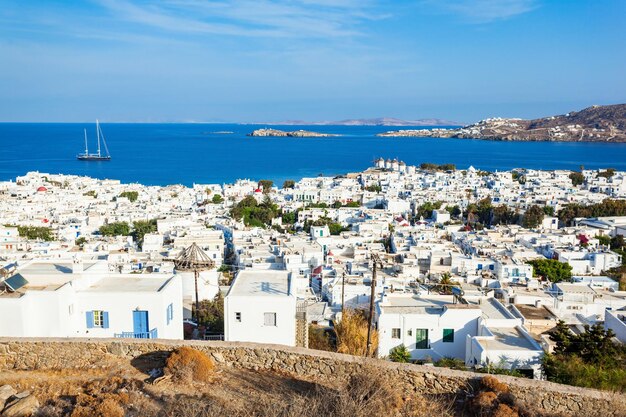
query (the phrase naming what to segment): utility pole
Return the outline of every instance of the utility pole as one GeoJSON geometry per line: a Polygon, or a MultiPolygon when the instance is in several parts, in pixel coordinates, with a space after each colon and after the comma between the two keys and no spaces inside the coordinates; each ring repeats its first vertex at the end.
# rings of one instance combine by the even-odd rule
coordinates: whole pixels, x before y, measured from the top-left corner
{"type": "Polygon", "coordinates": [[[199,306],[200,308],[199,300],[198,283],[199,273],[198,268],[194,269],[194,274],[195,296],[195,315],[196,323],[199,324],[200,322],[200,317],[199,306]]]}
{"type": "Polygon", "coordinates": [[[374,305],[375,294],[376,280],[377,268],[380,266],[382,269],[383,264],[380,258],[377,254],[371,254],[371,258],[373,263],[373,269],[371,285],[370,304],[369,308],[368,325],[367,339],[366,352],[366,357],[370,357],[371,347],[371,333],[373,323],[374,305]]]}
{"type": "Polygon", "coordinates": [[[341,309],[342,315],[342,319],[343,317],[345,306],[345,270],[342,274],[342,294],[341,292],[342,305],[341,309]]]}

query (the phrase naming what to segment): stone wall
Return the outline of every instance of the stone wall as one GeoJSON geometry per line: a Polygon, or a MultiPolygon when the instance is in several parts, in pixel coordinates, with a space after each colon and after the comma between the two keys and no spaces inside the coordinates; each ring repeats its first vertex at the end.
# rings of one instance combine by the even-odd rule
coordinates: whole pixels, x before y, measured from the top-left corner
{"type": "MultiPolygon", "coordinates": [[[[87,368],[100,366],[112,355],[131,359],[140,358],[165,358],[170,351],[180,346],[191,346],[207,353],[221,366],[238,367],[256,370],[271,370],[285,372],[318,382],[335,383],[345,380],[353,373],[364,366],[378,366],[391,374],[406,391],[418,391],[425,394],[463,394],[484,375],[448,369],[408,364],[398,364],[379,360],[359,358],[347,355],[284,346],[229,342],[175,341],[159,340],[153,341],[133,339],[0,339],[0,372],[7,370],[57,369],[70,368],[87,368]]],[[[498,378],[509,385],[512,392],[522,404],[541,406],[545,411],[574,416],[626,416],[626,396],[617,394],[556,384],[549,382],[498,376],[498,378]]]]}

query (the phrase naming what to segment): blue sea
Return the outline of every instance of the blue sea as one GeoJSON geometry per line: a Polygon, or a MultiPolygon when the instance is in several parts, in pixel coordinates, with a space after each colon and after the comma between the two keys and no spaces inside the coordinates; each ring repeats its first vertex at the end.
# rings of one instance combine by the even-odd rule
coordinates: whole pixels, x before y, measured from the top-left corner
{"type": "Polygon", "coordinates": [[[626,171],[626,144],[531,142],[505,142],[459,139],[410,138],[380,138],[374,134],[398,128],[371,126],[271,126],[224,124],[101,124],[112,158],[109,162],[85,162],[76,160],[76,154],[84,151],[83,129],[87,128],[90,153],[96,149],[95,124],[0,123],[0,180],[8,180],[32,171],[81,175],[154,185],[182,184],[229,183],[241,178],[273,180],[280,185],[285,179],[297,179],[308,176],[334,175],[363,170],[371,166],[375,157],[396,158],[418,166],[421,162],[452,163],[462,169],[472,166],[484,170],[506,170],[519,167],[550,170],[554,169],[605,168],[610,167],[626,171]],[[247,133],[262,127],[273,127],[284,130],[304,129],[343,135],[329,138],[281,138],[247,137],[247,133]],[[215,132],[233,132],[228,135],[215,132]]]}

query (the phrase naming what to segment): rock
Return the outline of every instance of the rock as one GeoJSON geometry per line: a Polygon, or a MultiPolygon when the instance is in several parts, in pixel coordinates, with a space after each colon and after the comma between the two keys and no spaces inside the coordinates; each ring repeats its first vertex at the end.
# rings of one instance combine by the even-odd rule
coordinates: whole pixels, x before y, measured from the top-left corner
{"type": "Polygon", "coordinates": [[[40,405],[36,397],[32,395],[25,396],[27,397],[19,399],[6,408],[2,412],[1,417],[30,417],[36,412],[40,405]]]}
{"type": "Polygon", "coordinates": [[[216,362],[219,363],[224,363],[225,361],[223,355],[217,352],[212,352],[211,355],[216,362]]]}
{"type": "Polygon", "coordinates": [[[301,130],[293,131],[289,132],[276,129],[258,129],[248,134],[248,136],[259,137],[334,137],[340,135],[334,134],[329,134],[309,131],[301,130]]]}
{"type": "Polygon", "coordinates": [[[31,392],[29,391],[25,391],[15,394],[15,397],[18,399],[22,399],[27,397],[31,395],[31,392]]]}
{"type": "Polygon", "coordinates": [[[10,385],[2,385],[4,386],[0,386],[0,410],[4,408],[6,403],[9,398],[13,396],[17,393],[15,389],[10,385]]]}

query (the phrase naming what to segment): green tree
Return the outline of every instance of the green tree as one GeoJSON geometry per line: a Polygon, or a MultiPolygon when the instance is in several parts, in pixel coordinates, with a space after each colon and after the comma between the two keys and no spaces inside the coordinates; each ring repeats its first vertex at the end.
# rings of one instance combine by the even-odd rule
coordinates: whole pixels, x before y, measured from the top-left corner
{"type": "Polygon", "coordinates": [[[534,205],[529,208],[525,212],[523,217],[522,224],[525,228],[536,228],[541,225],[544,218],[545,214],[542,208],[538,205],[534,205]]]}
{"type": "Polygon", "coordinates": [[[598,235],[594,237],[596,237],[601,245],[607,246],[611,244],[611,237],[606,235],[598,235]]]}
{"type": "Polygon", "coordinates": [[[79,236],[75,241],[75,245],[81,247],[82,249],[83,245],[87,242],[87,239],[83,236],[79,236]]]}
{"type": "Polygon", "coordinates": [[[269,194],[274,183],[270,180],[260,180],[259,183],[259,187],[261,187],[263,191],[264,194],[269,194]]]}
{"type": "Polygon", "coordinates": [[[448,163],[439,165],[431,163],[422,163],[419,167],[420,169],[430,171],[452,171],[456,170],[456,165],[448,163]]]}
{"type": "Polygon", "coordinates": [[[247,196],[233,207],[230,212],[231,216],[236,219],[239,220],[243,219],[245,226],[260,227],[271,224],[272,219],[278,216],[279,211],[277,206],[272,201],[267,194],[260,205],[253,196],[247,196]]]}
{"type": "Polygon", "coordinates": [[[131,234],[134,240],[140,248],[143,247],[144,235],[151,233],[155,233],[157,230],[157,219],[145,220],[133,221],[133,229],[131,234]]]}
{"type": "Polygon", "coordinates": [[[503,204],[498,206],[493,207],[492,212],[492,220],[491,224],[495,225],[502,224],[508,225],[517,223],[519,219],[519,214],[511,209],[507,205],[503,204]]]}
{"type": "Polygon", "coordinates": [[[135,202],[138,198],[139,193],[136,191],[125,191],[120,194],[119,193],[119,197],[125,197],[131,202],[135,202]]]}
{"type": "Polygon", "coordinates": [[[599,177],[610,178],[614,176],[615,172],[616,172],[614,168],[609,168],[604,171],[598,173],[597,176],[599,177]]]}
{"type": "Polygon", "coordinates": [[[453,205],[455,206],[447,206],[446,209],[452,218],[457,218],[463,213],[458,205],[453,205]]]}
{"type": "MultiPolygon", "coordinates": [[[[224,298],[219,290],[213,300],[200,300],[198,312],[199,324],[207,327],[210,333],[223,334],[224,332],[224,298]]],[[[195,312],[195,302],[192,308],[194,317],[196,317],[195,312]]]]}
{"type": "Polygon", "coordinates": [[[353,208],[357,208],[361,206],[361,204],[357,201],[350,201],[343,205],[345,207],[353,208]]]}
{"type": "Polygon", "coordinates": [[[583,184],[585,179],[583,174],[579,172],[572,172],[569,176],[573,186],[578,186],[583,184]]]}
{"type": "Polygon", "coordinates": [[[533,276],[540,276],[554,283],[565,281],[570,281],[572,276],[572,266],[567,263],[563,263],[552,259],[536,259],[528,262],[529,264],[533,266],[533,276]]]}
{"type": "Polygon", "coordinates": [[[297,217],[297,216],[296,212],[283,212],[282,215],[282,223],[285,224],[292,224],[296,223],[297,217]]]}
{"type": "Polygon", "coordinates": [[[431,218],[433,210],[438,210],[442,205],[442,201],[439,201],[435,202],[426,202],[419,206],[417,212],[417,217],[420,217],[425,219],[430,218],[431,218]]]}
{"type": "Polygon", "coordinates": [[[558,213],[559,220],[567,225],[571,225],[574,218],[583,218],[609,216],[626,216],[626,200],[605,199],[600,203],[585,206],[575,203],[571,203],[564,206],[558,213]]]}
{"type": "Polygon", "coordinates": [[[219,194],[214,194],[211,201],[214,204],[220,204],[224,201],[223,197],[219,194]]]}
{"type": "Polygon", "coordinates": [[[382,187],[378,184],[374,184],[367,186],[365,189],[370,192],[374,192],[379,193],[382,191],[382,187]]]}
{"type": "Polygon", "coordinates": [[[570,331],[568,326],[560,320],[550,333],[550,337],[556,344],[553,355],[545,354],[542,364],[544,373],[550,381],[573,385],[626,392],[626,348],[623,344],[614,342],[614,334],[611,329],[605,330],[602,324],[585,325],[583,332],[576,334],[570,331]]]}
{"type": "Polygon", "coordinates": [[[295,181],[293,180],[285,180],[283,183],[282,188],[285,189],[291,189],[295,188],[295,181]]]}
{"type": "Polygon", "coordinates": [[[389,358],[392,362],[405,363],[410,362],[411,356],[410,352],[404,344],[402,344],[395,347],[390,350],[389,358]]]}
{"type": "Polygon", "coordinates": [[[129,224],[125,222],[115,222],[104,225],[99,228],[99,231],[102,236],[126,236],[130,235],[131,231],[129,224]]]}
{"type": "Polygon", "coordinates": [[[36,240],[51,241],[53,240],[53,236],[50,228],[41,226],[18,226],[18,232],[21,237],[25,237],[30,240],[36,240]]]}
{"type": "Polygon", "coordinates": [[[342,207],[342,203],[340,201],[336,201],[332,204],[332,208],[333,208],[337,209],[342,207]]]}
{"type": "Polygon", "coordinates": [[[548,216],[554,216],[555,212],[554,207],[545,205],[547,206],[542,207],[544,208],[542,208],[545,215],[548,216]]]}

